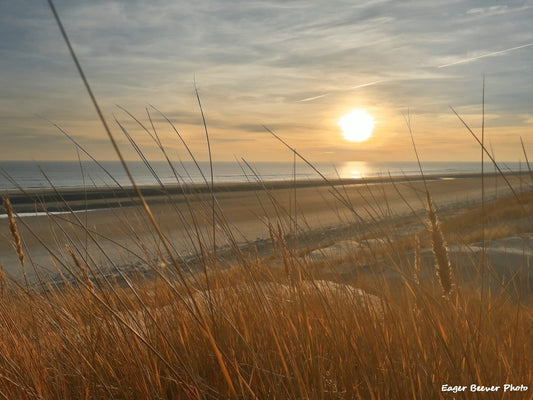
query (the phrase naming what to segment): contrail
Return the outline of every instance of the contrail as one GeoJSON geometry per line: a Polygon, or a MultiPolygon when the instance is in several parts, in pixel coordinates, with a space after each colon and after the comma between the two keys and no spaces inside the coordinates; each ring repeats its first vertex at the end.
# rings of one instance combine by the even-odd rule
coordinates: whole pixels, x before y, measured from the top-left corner
{"type": "Polygon", "coordinates": [[[376,81],[375,81],[351,87],[350,89],[354,89],[363,88],[368,86],[372,86],[386,81],[384,80],[378,80],[376,81]]]}
{"type": "Polygon", "coordinates": [[[443,68],[451,66],[470,62],[483,58],[489,57],[496,56],[512,51],[520,49],[527,47],[533,46],[533,43],[529,43],[523,45],[510,48],[498,51],[485,54],[475,57],[470,58],[439,66],[436,68],[443,68]]]}
{"type": "MultiPolygon", "coordinates": [[[[376,81],[375,81],[350,87],[350,88],[342,90],[343,91],[356,89],[374,85],[384,82],[386,81],[384,80],[378,80],[376,81]]],[[[326,93],[317,96],[301,99],[303,100],[299,100],[296,102],[306,102],[315,100],[329,95],[331,93],[326,93]]]]}
{"type": "Polygon", "coordinates": [[[296,101],[298,102],[305,102],[315,100],[329,95],[329,93],[325,93],[325,94],[320,95],[303,99],[301,100],[296,101]]]}

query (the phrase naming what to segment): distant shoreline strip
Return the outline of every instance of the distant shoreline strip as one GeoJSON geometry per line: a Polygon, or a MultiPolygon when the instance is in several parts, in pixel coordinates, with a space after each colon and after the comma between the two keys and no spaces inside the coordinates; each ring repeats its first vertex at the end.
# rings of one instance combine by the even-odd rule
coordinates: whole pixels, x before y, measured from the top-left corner
{"type": "MultiPolygon", "coordinates": [[[[61,215],[76,213],[80,213],[91,212],[102,210],[111,210],[114,208],[93,208],[91,209],[82,209],[63,211],[47,211],[25,212],[17,212],[14,218],[21,217],[36,217],[40,216],[61,215]]],[[[0,213],[0,219],[6,219],[8,215],[4,213],[0,213]]]]}
{"type": "MultiPolygon", "coordinates": [[[[138,205],[139,201],[133,188],[129,187],[117,188],[104,187],[106,188],[67,188],[28,190],[24,191],[16,190],[3,191],[2,195],[9,198],[16,212],[21,216],[34,216],[67,214],[73,212],[113,209],[138,205]]],[[[351,179],[335,179],[326,181],[322,180],[272,181],[240,183],[214,184],[213,193],[241,192],[271,190],[296,189],[309,187],[367,185],[416,182],[423,178],[419,175],[408,176],[387,176],[351,179]]],[[[185,185],[147,186],[141,187],[142,194],[150,204],[164,203],[170,200],[178,202],[185,201],[187,195],[198,196],[211,195],[211,187],[204,184],[189,184],[185,185]]],[[[482,174],[476,173],[448,174],[428,175],[424,177],[428,181],[480,178],[482,174]]],[[[496,177],[499,173],[486,173],[484,177],[496,177]]],[[[5,212],[2,208],[0,212],[0,218],[5,218],[5,212]]],[[[505,175],[519,175],[519,172],[510,172],[505,175]]]]}

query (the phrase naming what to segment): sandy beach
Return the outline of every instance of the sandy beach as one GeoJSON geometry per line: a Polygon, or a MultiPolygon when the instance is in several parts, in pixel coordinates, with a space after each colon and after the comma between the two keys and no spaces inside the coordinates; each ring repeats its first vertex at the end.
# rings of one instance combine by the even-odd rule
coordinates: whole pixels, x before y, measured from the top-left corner
{"type": "MultiPolygon", "coordinates": [[[[269,237],[268,225],[277,226],[277,222],[288,233],[318,230],[349,223],[370,222],[389,216],[405,216],[424,209],[424,184],[419,178],[393,180],[386,179],[338,185],[333,188],[324,182],[307,182],[294,186],[289,181],[267,186],[260,185],[218,185],[213,197],[208,190],[195,188],[185,195],[182,189],[170,188],[166,194],[157,188],[144,188],[143,193],[158,224],[176,251],[184,257],[198,252],[199,237],[203,243],[212,243],[213,210],[212,206],[215,201],[216,243],[219,248],[234,243],[244,244],[269,237]]],[[[55,273],[54,264],[60,266],[62,262],[72,262],[66,250],[68,246],[81,257],[93,257],[93,262],[106,266],[132,264],[143,259],[161,257],[162,246],[152,226],[132,192],[102,191],[87,194],[79,191],[70,190],[65,192],[66,204],[55,201],[52,195],[44,196],[42,192],[29,194],[44,201],[44,208],[53,211],[70,206],[78,212],[32,216],[23,216],[32,209],[39,211],[41,207],[29,204],[18,195],[10,193],[15,210],[21,214],[17,221],[23,240],[26,273],[32,279],[36,270],[42,274],[55,273]]],[[[478,203],[481,198],[481,180],[479,176],[432,177],[426,184],[438,208],[447,211],[478,203]]],[[[7,219],[0,220],[0,260],[7,274],[18,280],[22,277],[22,269],[13,247],[7,219]]],[[[485,197],[490,200],[511,192],[502,177],[485,177],[485,197]]],[[[522,185],[518,176],[508,176],[518,191],[522,185]]]]}

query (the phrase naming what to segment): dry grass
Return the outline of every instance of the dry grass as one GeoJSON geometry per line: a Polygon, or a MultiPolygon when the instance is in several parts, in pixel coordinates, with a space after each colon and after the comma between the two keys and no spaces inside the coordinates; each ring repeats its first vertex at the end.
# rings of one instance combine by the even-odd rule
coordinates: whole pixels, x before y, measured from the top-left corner
{"type": "Polygon", "coordinates": [[[442,229],[449,238],[450,242],[465,243],[480,241],[483,235],[480,222],[484,212],[485,214],[485,239],[491,240],[525,232],[530,232],[533,226],[533,192],[529,191],[520,193],[516,196],[506,196],[480,206],[476,206],[462,211],[459,215],[449,216],[442,224],[442,229]]]}
{"type": "MultiPolygon", "coordinates": [[[[3,295],[0,301],[0,393],[8,399],[133,398],[190,398],[325,399],[352,398],[395,399],[414,398],[452,398],[440,390],[442,384],[528,384],[533,380],[531,340],[532,308],[521,302],[511,302],[505,293],[494,293],[482,299],[474,288],[463,287],[444,299],[438,283],[419,277],[418,282],[406,273],[403,285],[391,287],[387,277],[375,272],[372,285],[355,281],[367,292],[319,280],[334,260],[322,260],[322,269],[310,267],[298,252],[288,246],[282,228],[269,230],[281,269],[271,268],[272,259],[242,254],[237,267],[211,270],[181,278],[171,265],[153,279],[130,281],[125,285],[90,280],[95,269],[70,251],[72,271],[79,277],[76,285],[41,290],[24,288],[9,280],[2,284],[3,295]]],[[[404,242],[395,252],[416,248],[414,239],[408,247],[404,242]]],[[[381,245],[379,250],[386,259],[387,246],[381,245]]],[[[512,397],[512,393],[501,393],[499,398],[512,397]]]]}

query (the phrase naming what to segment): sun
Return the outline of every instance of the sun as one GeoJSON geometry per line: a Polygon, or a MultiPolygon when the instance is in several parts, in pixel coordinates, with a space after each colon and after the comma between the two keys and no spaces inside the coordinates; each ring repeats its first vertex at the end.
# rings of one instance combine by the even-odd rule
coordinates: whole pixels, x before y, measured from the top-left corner
{"type": "Polygon", "coordinates": [[[371,137],[375,123],[374,118],[364,110],[360,109],[355,109],[345,115],[339,119],[338,124],[342,130],[345,139],[352,142],[363,142],[371,137]]]}

